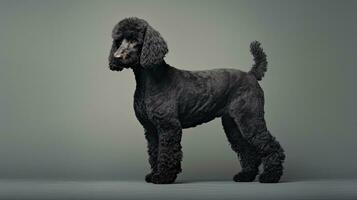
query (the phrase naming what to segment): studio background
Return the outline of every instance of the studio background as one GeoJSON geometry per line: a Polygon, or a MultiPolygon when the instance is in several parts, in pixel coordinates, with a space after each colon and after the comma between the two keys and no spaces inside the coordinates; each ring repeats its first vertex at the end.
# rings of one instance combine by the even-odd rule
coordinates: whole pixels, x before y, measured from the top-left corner
{"type": "MultiPolygon", "coordinates": [[[[134,16],[146,19],[167,41],[169,48],[166,62],[181,69],[196,70],[219,68],[235,68],[248,71],[253,63],[248,44],[255,39],[260,41],[268,56],[268,71],[261,84],[265,92],[267,125],[271,132],[285,148],[287,156],[283,180],[342,178],[357,178],[356,141],[356,105],[357,99],[355,77],[357,73],[356,46],[357,25],[356,1],[187,1],[40,1],[27,1],[0,1],[0,174],[1,179],[25,178],[36,179],[47,179],[142,180],[149,169],[146,151],[146,143],[141,125],[136,119],[133,108],[135,81],[131,70],[125,70],[119,73],[110,71],[107,66],[107,59],[111,42],[111,30],[116,23],[125,17],[134,16]]],[[[235,153],[230,149],[219,119],[192,129],[183,130],[183,173],[178,177],[182,180],[229,180],[241,169],[235,153]]]]}

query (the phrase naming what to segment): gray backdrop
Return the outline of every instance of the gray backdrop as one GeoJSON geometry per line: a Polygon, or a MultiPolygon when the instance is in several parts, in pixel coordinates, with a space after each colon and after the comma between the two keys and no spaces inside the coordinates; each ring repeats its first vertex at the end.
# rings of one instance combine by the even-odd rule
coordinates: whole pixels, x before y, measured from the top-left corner
{"type": "MultiPolygon", "coordinates": [[[[125,17],[136,16],[146,19],[167,41],[170,51],[166,58],[167,63],[182,69],[197,70],[225,67],[248,70],[253,62],[249,50],[249,43],[254,40],[260,40],[268,55],[269,69],[261,84],[266,94],[266,117],[269,128],[286,150],[287,158],[285,179],[336,178],[357,177],[356,142],[356,99],[355,78],[357,71],[355,50],[357,42],[356,9],[357,1],[141,1],[0,1],[0,178],[69,179],[142,179],[149,169],[146,152],[146,144],[142,129],[135,117],[132,104],[135,83],[132,71],[112,72],[107,68],[107,58],[111,41],[110,35],[113,25],[125,17]]],[[[240,168],[236,156],[231,150],[225,137],[219,119],[192,129],[185,130],[182,143],[184,154],[182,179],[230,179],[240,168]]]]}

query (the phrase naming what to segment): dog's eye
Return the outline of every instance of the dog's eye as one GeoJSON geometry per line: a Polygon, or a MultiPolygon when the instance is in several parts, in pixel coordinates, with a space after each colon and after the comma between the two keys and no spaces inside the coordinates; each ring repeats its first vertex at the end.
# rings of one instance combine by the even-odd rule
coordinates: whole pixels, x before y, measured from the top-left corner
{"type": "Polygon", "coordinates": [[[137,43],[135,43],[133,47],[137,49],[141,48],[141,44],[137,43]]]}

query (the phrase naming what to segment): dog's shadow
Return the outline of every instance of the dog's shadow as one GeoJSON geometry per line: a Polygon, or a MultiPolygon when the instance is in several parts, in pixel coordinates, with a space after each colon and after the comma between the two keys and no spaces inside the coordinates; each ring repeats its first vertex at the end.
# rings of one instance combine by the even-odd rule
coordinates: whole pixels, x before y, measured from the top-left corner
{"type": "MultiPolygon", "coordinates": [[[[174,183],[172,184],[198,184],[223,183],[242,184],[270,184],[268,183],[261,183],[256,179],[255,181],[251,182],[236,182],[232,180],[228,179],[186,179],[182,180],[178,180],[174,183]]],[[[299,181],[289,180],[280,180],[279,183],[273,183],[275,184],[284,183],[288,183],[297,182],[299,181]]]]}

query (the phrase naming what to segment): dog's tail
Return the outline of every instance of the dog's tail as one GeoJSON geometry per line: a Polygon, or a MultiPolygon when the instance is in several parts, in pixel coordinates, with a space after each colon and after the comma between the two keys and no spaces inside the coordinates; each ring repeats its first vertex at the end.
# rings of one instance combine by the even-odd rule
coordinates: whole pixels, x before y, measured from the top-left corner
{"type": "Polygon", "coordinates": [[[268,61],[267,63],[266,55],[262,48],[260,46],[260,42],[256,41],[253,41],[250,45],[250,51],[253,56],[254,60],[254,62],[253,66],[249,72],[249,74],[250,74],[254,75],[257,80],[259,81],[263,78],[266,71],[267,71],[267,67],[268,61]]]}

